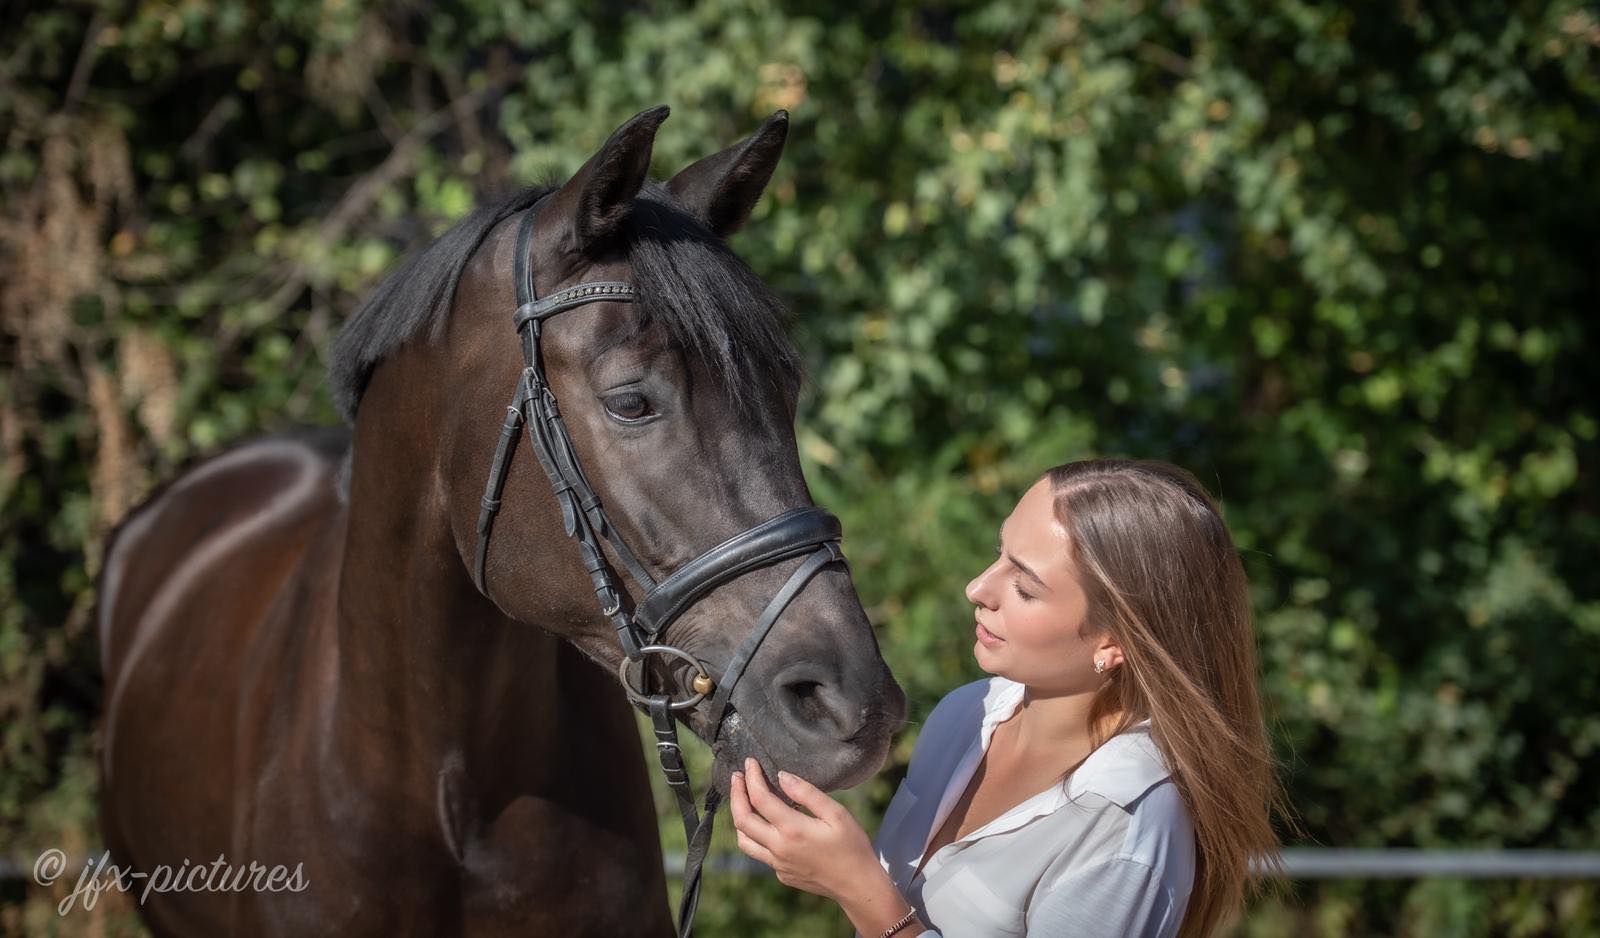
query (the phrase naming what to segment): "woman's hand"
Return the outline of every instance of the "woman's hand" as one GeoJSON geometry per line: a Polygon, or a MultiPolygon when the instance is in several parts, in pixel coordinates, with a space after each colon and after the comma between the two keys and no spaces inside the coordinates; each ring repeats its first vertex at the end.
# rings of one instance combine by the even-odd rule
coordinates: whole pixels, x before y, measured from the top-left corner
{"type": "Polygon", "coordinates": [[[845,904],[864,883],[885,877],[866,833],[845,807],[802,778],[780,771],[779,784],[788,797],[811,813],[807,815],[785,804],[769,786],[759,765],[752,759],[746,759],[746,771],[733,773],[730,785],[730,807],[740,849],[749,856],[773,869],[781,883],[845,904]]]}

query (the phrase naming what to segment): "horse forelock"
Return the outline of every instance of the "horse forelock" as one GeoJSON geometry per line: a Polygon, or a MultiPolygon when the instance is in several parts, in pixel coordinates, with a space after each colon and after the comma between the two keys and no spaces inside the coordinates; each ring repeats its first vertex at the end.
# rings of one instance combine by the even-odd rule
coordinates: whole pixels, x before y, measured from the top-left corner
{"type": "MultiPolygon", "coordinates": [[[[638,295],[638,329],[659,322],[679,348],[709,366],[743,415],[750,415],[776,391],[793,396],[804,377],[800,356],[785,332],[786,309],[780,299],[724,242],[676,202],[664,187],[650,182],[638,196],[618,235],[638,295]]],[[[346,420],[352,422],[374,370],[405,344],[422,335],[440,336],[470,261],[500,222],[532,206],[553,188],[539,185],[483,206],[406,260],[378,285],[341,328],[331,356],[329,379],[335,403],[346,420]]]]}

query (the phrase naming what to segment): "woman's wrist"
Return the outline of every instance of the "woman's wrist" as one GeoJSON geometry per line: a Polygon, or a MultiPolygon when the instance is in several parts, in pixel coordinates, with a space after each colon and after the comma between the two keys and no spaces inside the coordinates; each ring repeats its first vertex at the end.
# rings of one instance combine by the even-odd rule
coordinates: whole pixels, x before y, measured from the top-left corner
{"type": "MultiPolygon", "coordinates": [[[[887,929],[899,922],[913,907],[901,894],[886,871],[875,862],[865,874],[853,880],[853,888],[848,894],[836,896],[835,900],[858,932],[865,938],[877,938],[887,929]]],[[[923,932],[926,928],[914,917],[911,922],[894,933],[896,938],[910,938],[923,932]]]]}
{"type": "Polygon", "coordinates": [[[913,938],[924,931],[914,907],[893,924],[880,933],[878,938],[913,938]]]}

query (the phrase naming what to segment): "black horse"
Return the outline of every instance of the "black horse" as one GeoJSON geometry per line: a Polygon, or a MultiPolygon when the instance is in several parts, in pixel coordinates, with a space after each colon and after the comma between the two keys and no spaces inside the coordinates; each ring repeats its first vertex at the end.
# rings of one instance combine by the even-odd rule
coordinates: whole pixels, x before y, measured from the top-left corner
{"type": "MultiPolygon", "coordinates": [[[[631,283],[635,302],[590,301],[545,323],[541,357],[580,462],[621,535],[656,581],[713,545],[790,509],[811,505],[792,434],[800,371],[770,290],[722,243],[749,215],[782,152],[788,117],[779,112],[746,141],[688,167],[663,186],[645,182],[654,137],[667,109],[655,108],[625,122],[570,181],[479,209],[388,278],[345,327],[336,346],[332,382],[352,429],[250,441],[189,470],[130,516],[109,545],[102,575],[99,626],[106,690],[101,822],[115,861],[136,870],[211,864],[299,867],[304,889],[151,892],[142,911],[159,935],[672,935],[656,823],[635,721],[615,672],[624,655],[538,461],[526,452],[510,462],[480,591],[473,576],[480,503],[510,393],[523,373],[522,347],[511,322],[519,222],[539,202],[525,254],[541,297],[586,280],[631,283]]],[[[730,698],[738,718],[715,727],[704,704],[679,713],[714,748],[718,789],[747,755],[832,789],[857,784],[879,768],[905,709],[845,568],[825,567],[786,608],[730,698]]],[[[715,588],[671,625],[667,638],[718,674],[800,559],[761,568],[715,588]]],[[[683,697],[685,673],[656,661],[650,678],[683,697]]],[[[629,575],[619,585],[636,597],[642,586],[629,575]]]]}

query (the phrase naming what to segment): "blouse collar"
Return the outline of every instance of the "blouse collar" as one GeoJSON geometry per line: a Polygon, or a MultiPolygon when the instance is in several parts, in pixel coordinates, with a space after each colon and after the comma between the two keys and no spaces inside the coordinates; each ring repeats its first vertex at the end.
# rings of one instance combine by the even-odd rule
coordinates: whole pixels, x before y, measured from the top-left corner
{"type": "MultiPolygon", "coordinates": [[[[1075,799],[1087,791],[1099,795],[1126,808],[1152,787],[1170,775],[1165,759],[1150,734],[1151,720],[1146,718],[1127,730],[1113,737],[1092,752],[1068,779],[1066,797],[1061,797],[1061,785],[1051,786],[1056,798],[1047,797],[1049,792],[1041,793],[1041,813],[1048,813],[1070,798],[1075,799]]],[[[982,748],[986,750],[995,728],[1013,715],[1021,704],[1027,685],[994,674],[984,700],[985,713],[980,731],[982,748]]]]}

